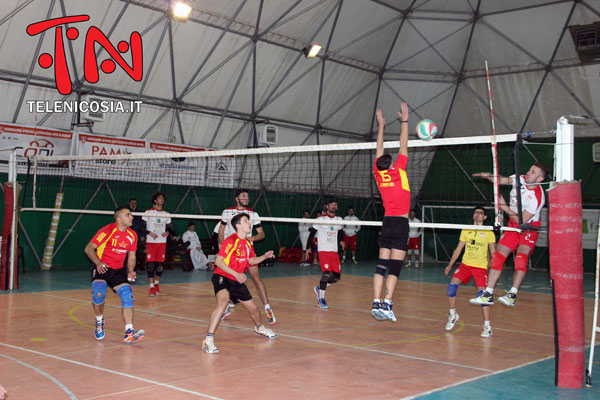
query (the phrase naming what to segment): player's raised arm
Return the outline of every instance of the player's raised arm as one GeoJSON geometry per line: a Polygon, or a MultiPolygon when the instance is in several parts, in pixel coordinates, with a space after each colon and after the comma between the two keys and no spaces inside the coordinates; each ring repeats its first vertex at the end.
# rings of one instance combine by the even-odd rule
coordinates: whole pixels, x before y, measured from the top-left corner
{"type": "Polygon", "coordinates": [[[378,123],[377,145],[376,152],[376,159],[380,157],[384,154],[383,140],[384,132],[385,120],[383,117],[381,108],[376,110],[376,115],[378,123]]]}
{"type": "Polygon", "coordinates": [[[398,113],[401,119],[401,130],[399,139],[400,143],[399,154],[406,156],[408,155],[408,116],[409,118],[408,106],[406,102],[401,102],[401,111],[398,113]]]}

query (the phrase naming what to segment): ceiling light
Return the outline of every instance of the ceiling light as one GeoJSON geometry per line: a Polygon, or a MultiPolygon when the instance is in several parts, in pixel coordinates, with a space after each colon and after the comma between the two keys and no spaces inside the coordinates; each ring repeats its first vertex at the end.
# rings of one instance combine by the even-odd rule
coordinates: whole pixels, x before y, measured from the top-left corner
{"type": "Polygon", "coordinates": [[[306,58],[312,58],[316,57],[320,50],[323,47],[317,44],[313,44],[309,47],[306,47],[302,49],[302,51],[306,58]]]}
{"type": "Polygon", "coordinates": [[[191,13],[192,9],[187,3],[181,2],[177,2],[173,8],[173,18],[177,20],[186,21],[191,13]]]}

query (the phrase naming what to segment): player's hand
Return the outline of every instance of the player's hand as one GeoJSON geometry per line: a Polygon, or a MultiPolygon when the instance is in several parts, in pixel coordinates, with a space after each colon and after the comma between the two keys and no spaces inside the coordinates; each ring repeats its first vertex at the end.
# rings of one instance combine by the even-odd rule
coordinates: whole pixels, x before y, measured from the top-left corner
{"type": "Polygon", "coordinates": [[[488,172],[481,172],[479,173],[475,173],[471,176],[476,177],[478,177],[491,180],[492,176],[492,174],[488,172]]]}
{"type": "Polygon", "coordinates": [[[345,242],[340,242],[340,246],[342,251],[346,250],[345,249],[345,242]]]}
{"type": "Polygon", "coordinates": [[[271,251],[267,251],[264,255],[265,259],[269,259],[274,257],[274,253],[271,249],[271,251]]]}
{"type": "Polygon", "coordinates": [[[307,258],[311,253],[312,251],[311,249],[307,249],[305,252],[307,258]]]}
{"type": "Polygon", "coordinates": [[[384,126],[386,122],[384,118],[383,117],[381,108],[376,110],[376,115],[378,123],[380,126],[384,126]]]}
{"type": "Polygon", "coordinates": [[[247,279],[247,276],[245,274],[241,273],[236,273],[235,278],[236,276],[236,280],[240,283],[244,283],[247,279]]]}
{"type": "MultiPolygon", "coordinates": [[[[162,233],[161,236],[164,237],[168,236],[169,234],[170,233],[166,231],[162,233]]],[[[177,237],[174,238],[177,239],[177,237]]]]}
{"type": "Polygon", "coordinates": [[[409,114],[408,109],[408,105],[406,102],[402,102],[401,105],[401,111],[397,113],[400,117],[402,121],[408,121],[409,114]]]}
{"type": "Polygon", "coordinates": [[[157,234],[153,232],[149,232],[148,234],[154,239],[158,238],[158,235],[157,234]]]}
{"type": "Polygon", "coordinates": [[[0,400],[3,400],[7,398],[7,394],[8,394],[6,390],[0,385],[0,400]]]}
{"type": "Polygon", "coordinates": [[[101,274],[103,274],[108,270],[108,266],[106,264],[102,263],[98,264],[96,266],[97,271],[101,274]]]}
{"type": "Polygon", "coordinates": [[[134,283],[137,275],[135,271],[131,271],[129,272],[128,273],[128,280],[130,283],[134,283]]]}
{"type": "Polygon", "coordinates": [[[452,268],[452,265],[451,264],[447,264],[449,265],[445,268],[444,272],[445,276],[449,276],[448,275],[452,268]]]}

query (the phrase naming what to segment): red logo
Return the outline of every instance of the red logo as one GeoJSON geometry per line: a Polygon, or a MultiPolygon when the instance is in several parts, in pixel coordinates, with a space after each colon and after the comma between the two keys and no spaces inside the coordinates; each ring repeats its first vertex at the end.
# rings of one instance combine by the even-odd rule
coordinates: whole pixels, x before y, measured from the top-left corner
{"type": "MultiPolygon", "coordinates": [[[[91,83],[96,83],[99,79],[97,55],[94,46],[98,44],[107,51],[111,58],[106,59],[101,62],[100,67],[104,73],[111,74],[116,68],[115,61],[134,81],[141,81],[143,70],[142,43],[141,36],[137,31],[131,32],[130,41],[120,41],[116,49],[102,31],[95,26],[91,26],[86,33],[84,53],[84,75],[86,80],[91,83]],[[126,53],[131,49],[132,67],[124,60],[120,53],[126,53]]],[[[54,56],[45,52],[38,57],[38,64],[45,69],[49,68],[54,64],[55,81],[57,90],[64,95],[71,93],[72,87],[70,74],[67,63],[63,38],[63,24],[75,23],[90,20],[89,15],[76,15],[46,20],[29,25],[26,30],[28,35],[35,36],[51,28],[55,28],[55,37],[54,56]]],[[[79,37],[79,29],[70,26],[66,31],[66,38],[73,41],[79,37]]]]}

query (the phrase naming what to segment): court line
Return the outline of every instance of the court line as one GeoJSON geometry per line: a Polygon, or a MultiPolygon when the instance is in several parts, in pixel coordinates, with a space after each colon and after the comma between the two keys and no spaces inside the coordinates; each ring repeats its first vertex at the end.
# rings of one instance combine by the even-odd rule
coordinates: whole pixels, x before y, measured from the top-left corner
{"type": "MultiPolygon", "coordinates": [[[[479,368],[461,364],[450,363],[443,361],[407,355],[408,354],[386,352],[379,350],[367,348],[359,346],[347,345],[298,336],[282,333],[278,333],[278,336],[293,338],[300,340],[341,347],[345,347],[383,354],[409,358],[459,367],[484,371],[488,372],[493,370],[479,368]]],[[[167,313],[158,313],[146,310],[147,314],[162,317],[180,319],[196,323],[208,323],[208,321],[200,319],[193,318],[175,315],[167,313]]],[[[231,328],[246,331],[252,331],[253,329],[228,324],[226,325],[221,322],[221,325],[231,328]]],[[[345,309],[356,311],[362,311],[366,312],[365,310],[341,306],[335,306],[336,308],[345,309]]],[[[286,302],[302,304],[313,304],[310,303],[292,300],[281,300],[286,302]]],[[[438,321],[436,320],[427,318],[406,316],[407,318],[411,318],[432,321],[438,321]]],[[[39,293],[42,295],[61,299],[68,298],[55,295],[43,294],[39,293]]],[[[81,302],[87,302],[87,300],[73,299],[73,300],[81,302]]],[[[514,332],[529,334],[529,332],[513,331],[514,332]]],[[[143,310],[136,309],[141,312],[145,312],[143,310]]],[[[419,339],[410,339],[414,341],[419,339]]],[[[111,306],[117,308],[119,306],[111,306]]]]}
{"type": "Polygon", "coordinates": [[[152,380],[121,372],[73,360],[29,349],[0,342],[0,346],[4,346],[10,348],[15,349],[50,358],[69,363],[109,373],[140,381],[154,385],[167,388],[186,393],[195,395],[199,397],[203,397],[216,400],[223,400],[223,399],[206,394],[182,388],[177,387],[173,385],[152,380]]]}
{"type": "Polygon", "coordinates": [[[60,381],[44,371],[34,366],[22,361],[6,355],[0,353],[0,357],[3,357],[22,365],[31,369],[37,372],[43,376],[47,378],[53,382],[65,392],[69,397],[71,399],[77,400],[77,397],[63,384],[60,381]]]}
{"type": "Polygon", "coordinates": [[[531,365],[554,358],[554,356],[550,356],[545,358],[529,362],[521,365],[508,368],[502,370],[494,371],[488,374],[464,380],[425,392],[420,393],[406,397],[402,398],[402,400],[409,399],[413,399],[438,392],[472,382],[492,376],[507,372],[531,365]]]}

